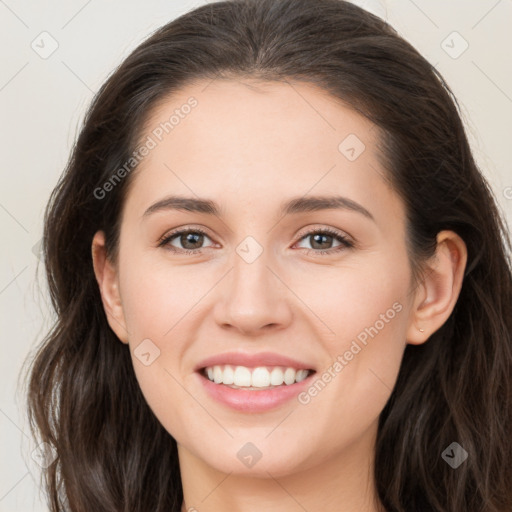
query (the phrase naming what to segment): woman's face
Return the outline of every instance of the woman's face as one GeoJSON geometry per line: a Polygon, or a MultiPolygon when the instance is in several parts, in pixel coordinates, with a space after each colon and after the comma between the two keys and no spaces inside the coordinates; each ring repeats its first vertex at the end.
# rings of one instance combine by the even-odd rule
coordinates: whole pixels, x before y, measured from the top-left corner
{"type": "Polygon", "coordinates": [[[125,202],[121,225],[117,278],[123,316],[111,324],[122,341],[129,343],[136,375],[145,398],[159,421],[178,442],[181,462],[186,458],[218,470],[258,476],[290,474],[341,458],[358,463],[368,460],[374,445],[378,419],[395,384],[412,319],[412,280],[405,242],[405,210],[402,202],[386,181],[376,148],[378,132],[372,123],[312,85],[301,83],[261,83],[218,80],[190,85],[160,104],[150,117],[141,140],[145,146],[125,202]],[[188,198],[178,209],[171,197],[188,198]]]}

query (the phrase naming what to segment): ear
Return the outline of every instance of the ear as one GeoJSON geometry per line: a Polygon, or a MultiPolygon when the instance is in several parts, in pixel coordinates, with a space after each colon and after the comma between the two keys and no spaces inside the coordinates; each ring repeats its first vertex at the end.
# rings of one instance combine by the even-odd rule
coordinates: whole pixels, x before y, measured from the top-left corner
{"type": "Polygon", "coordinates": [[[466,245],[459,235],[451,231],[443,231],[438,234],[436,252],[428,263],[422,282],[417,287],[410,323],[407,333],[407,343],[412,344],[422,344],[447,321],[453,310],[458,299],[462,286],[467,260],[467,250],[466,245]]]}
{"type": "Polygon", "coordinates": [[[104,232],[98,231],[94,236],[92,243],[92,255],[94,271],[100,290],[103,306],[110,326],[122,343],[128,343],[128,335],[119,291],[118,274],[116,268],[107,256],[105,244],[105,237],[104,232]]]}

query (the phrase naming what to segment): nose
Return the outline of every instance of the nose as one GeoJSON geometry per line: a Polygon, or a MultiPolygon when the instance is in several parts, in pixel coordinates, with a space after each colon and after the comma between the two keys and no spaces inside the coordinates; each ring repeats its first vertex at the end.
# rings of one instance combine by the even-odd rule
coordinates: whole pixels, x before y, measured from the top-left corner
{"type": "Polygon", "coordinates": [[[273,330],[279,330],[285,328],[290,324],[293,314],[289,301],[292,294],[285,284],[286,280],[279,272],[266,256],[266,250],[254,261],[249,263],[237,254],[234,254],[232,269],[223,281],[223,285],[219,288],[218,301],[215,307],[215,319],[220,328],[236,331],[247,336],[255,336],[273,330]]]}

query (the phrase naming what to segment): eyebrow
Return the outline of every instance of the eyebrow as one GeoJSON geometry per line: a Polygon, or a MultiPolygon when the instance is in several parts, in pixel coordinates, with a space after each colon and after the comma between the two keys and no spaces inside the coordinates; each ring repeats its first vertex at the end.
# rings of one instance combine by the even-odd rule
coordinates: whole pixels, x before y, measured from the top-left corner
{"type": "MultiPolygon", "coordinates": [[[[326,210],[340,209],[353,211],[359,213],[372,220],[375,220],[373,216],[368,210],[358,203],[348,198],[341,196],[306,196],[302,197],[293,198],[281,204],[280,212],[282,216],[293,214],[326,210]]],[[[195,212],[222,217],[220,206],[212,200],[180,196],[168,196],[150,206],[143,214],[143,218],[160,211],[173,210],[195,212]]]]}

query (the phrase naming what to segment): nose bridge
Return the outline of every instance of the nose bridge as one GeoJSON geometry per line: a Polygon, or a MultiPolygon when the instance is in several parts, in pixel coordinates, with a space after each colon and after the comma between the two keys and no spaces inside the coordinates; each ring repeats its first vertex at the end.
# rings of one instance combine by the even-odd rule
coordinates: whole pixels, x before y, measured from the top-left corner
{"type": "Polygon", "coordinates": [[[233,294],[237,295],[239,299],[246,297],[255,299],[262,298],[269,299],[270,295],[275,295],[276,290],[271,290],[271,283],[269,278],[272,274],[268,267],[271,263],[268,256],[270,250],[265,249],[252,239],[252,236],[240,243],[233,258],[233,294]],[[268,291],[269,297],[265,297],[268,291]]]}
{"type": "Polygon", "coordinates": [[[254,237],[246,237],[235,249],[232,259],[232,270],[227,278],[227,282],[217,307],[217,320],[219,324],[232,326],[244,332],[249,333],[270,325],[284,325],[290,320],[291,314],[286,299],[285,287],[270,269],[274,266],[269,256],[272,252],[263,247],[254,237]]]}

